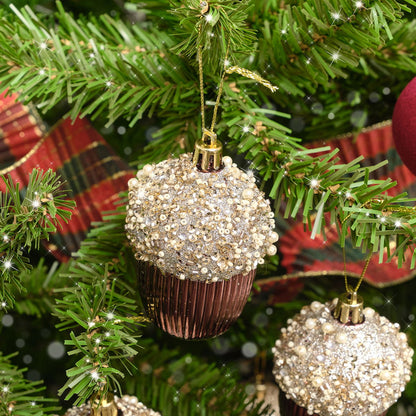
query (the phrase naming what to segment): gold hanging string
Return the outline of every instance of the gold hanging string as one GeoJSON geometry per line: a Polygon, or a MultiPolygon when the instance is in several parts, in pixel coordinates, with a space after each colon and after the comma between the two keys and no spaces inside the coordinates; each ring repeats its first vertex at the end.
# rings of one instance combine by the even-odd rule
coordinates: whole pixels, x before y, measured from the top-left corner
{"type": "Polygon", "coordinates": [[[256,394],[258,400],[264,400],[266,391],[265,379],[266,369],[266,351],[262,350],[256,355],[254,365],[256,389],[257,393],[256,394]]]}
{"type": "MultiPolygon", "coordinates": [[[[202,131],[205,132],[205,109],[203,71],[202,47],[200,43],[197,50],[197,54],[199,77],[199,83],[201,106],[201,117],[202,131]]],[[[225,67],[221,77],[215,105],[213,115],[211,126],[209,131],[214,134],[214,130],[220,101],[223,90],[225,76],[227,72],[226,72],[225,67]]],[[[224,60],[224,62],[227,62],[229,54],[230,40],[228,40],[227,48],[224,60]]],[[[200,41],[201,30],[201,26],[198,27],[199,41],[200,41]]],[[[204,8],[206,13],[209,9],[204,8]]],[[[204,11],[201,15],[201,19],[203,17],[204,11]]]]}
{"type": "Polygon", "coordinates": [[[346,258],[345,247],[342,248],[343,257],[344,269],[343,271],[344,275],[344,279],[346,291],[348,293],[352,293],[357,292],[363,280],[368,267],[371,260],[372,255],[371,251],[369,254],[367,258],[363,269],[360,276],[357,284],[354,288],[348,283],[348,279],[346,265],[346,258]]]}
{"type": "Polygon", "coordinates": [[[237,73],[240,75],[253,80],[268,88],[273,92],[277,91],[280,88],[272,84],[267,80],[262,77],[256,73],[247,69],[239,67],[240,66],[232,66],[226,69],[227,74],[237,73]]]}
{"type": "Polygon", "coordinates": [[[343,258],[343,262],[344,270],[343,268],[345,286],[346,290],[347,293],[351,292],[351,288],[348,283],[347,269],[346,266],[346,257],[345,246],[343,246],[342,249],[343,258]]]}
{"type": "MultiPolygon", "coordinates": [[[[200,44],[198,47],[197,54],[199,73],[199,82],[200,94],[201,116],[202,130],[206,129],[205,128],[205,118],[204,99],[203,78],[203,73],[202,52],[202,47],[200,44]]],[[[199,34],[200,32],[200,27],[199,29],[199,34]]]]}
{"type": "MultiPolygon", "coordinates": [[[[230,38],[228,41],[227,48],[224,60],[224,69],[221,78],[211,124],[209,132],[214,133],[215,126],[221,97],[223,92],[223,87],[226,73],[227,74],[237,73],[245,77],[253,80],[268,88],[273,92],[277,91],[278,87],[273,85],[267,80],[252,71],[236,66],[226,67],[226,63],[228,60],[230,44],[230,38]]],[[[204,92],[203,69],[202,49],[201,40],[201,24],[198,27],[198,38],[199,46],[198,44],[197,54],[199,77],[200,98],[202,131],[205,132],[205,107],[204,92]]],[[[207,1],[200,2],[201,10],[200,20],[202,19],[209,9],[209,5],[207,1]]]]}
{"type": "Polygon", "coordinates": [[[214,131],[220,100],[223,90],[223,88],[225,76],[227,72],[225,68],[226,63],[228,60],[229,50],[230,44],[230,40],[228,40],[227,48],[224,60],[224,69],[221,78],[217,97],[214,109],[212,121],[210,130],[212,134],[214,131]]]}
{"type": "Polygon", "coordinates": [[[363,280],[368,267],[371,260],[372,254],[371,252],[370,252],[367,259],[364,267],[360,276],[359,280],[357,284],[353,290],[353,292],[357,292],[363,280]]]}

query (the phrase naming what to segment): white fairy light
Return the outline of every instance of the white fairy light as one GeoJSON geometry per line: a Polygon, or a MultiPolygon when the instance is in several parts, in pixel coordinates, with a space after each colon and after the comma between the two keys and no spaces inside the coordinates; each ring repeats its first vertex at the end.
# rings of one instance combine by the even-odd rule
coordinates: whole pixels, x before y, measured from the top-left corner
{"type": "Polygon", "coordinates": [[[100,378],[100,374],[95,370],[92,370],[90,373],[92,379],[96,381],[100,378]]]}
{"type": "Polygon", "coordinates": [[[242,130],[243,130],[244,133],[248,133],[250,130],[249,126],[244,126],[242,130]]]}
{"type": "Polygon", "coordinates": [[[109,312],[108,314],[107,312],[107,319],[110,320],[114,319],[114,314],[113,312],[109,312]]]}
{"type": "Polygon", "coordinates": [[[43,76],[43,75],[47,74],[46,73],[44,69],[40,69],[39,71],[39,75],[43,76]]]}
{"type": "Polygon", "coordinates": [[[3,394],[4,393],[8,393],[10,390],[8,386],[4,386],[2,389],[3,394]]]}
{"type": "Polygon", "coordinates": [[[332,60],[333,62],[338,60],[340,57],[339,53],[338,52],[334,52],[332,55],[332,60]]]}
{"type": "Polygon", "coordinates": [[[206,20],[209,24],[213,19],[213,18],[212,14],[207,14],[205,17],[206,20]]]}
{"type": "Polygon", "coordinates": [[[396,220],[394,224],[396,228],[400,228],[402,225],[400,220],[396,220]]]}
{"type": "Polygon", "coordinates": [[[6,260],[5,262],[4,260],[4,268],[6,269],[10,269],[12,266],[12,262],[10,260],[6,260]]]}
{"type": "Polygon", "coordinates": [[[346,198],[348,199],[352,197],[352,196],[351,192],[347,191],[345,195],[346,198]]]}
{"type": "Polygon", "coordinates": [[[95,341],[96,344],[100,344],[101,343],[101,339],[99,338],[98,337],[95,341]]]}
{"type": "Polygon", "coordinates": [[[34,401],[32,401],[31,404],[31,406],[36,406],[36,402],[34,401]]]}
{"type": "Polygon", "coordinates": [[[105,337],[108,337],[106,338],[110,337],[111,333],[110,335],[110,332],[106,332],[105,335],[105,337]]]}
{"type": "Polygon", "coordinates": [[[2,301],[0,305],[2,307],[0,308],[5,308],[7,305],[8,304],[4,301],[2,301]]]}
{"type": "Polygon", "coordinates": [[[281,35],[282,33],[283,35],[287,33],[286,29],[282,29],[281,31],[281,35]]]}
{"type": "Polygon", "coordinates": [[[307,58],[306,63],[307,64],[309,65],[311,62],[311,58],[307,58]]]}
{"type": "Polygon", "coordinates": [[[48,46],[46,42],[41,42],[39,45],[40,49],[45,50],[49,47],[48,46]]]}
{"type": "Polygon", "coordinates": [[[381,217],[380,220],[381,223],[385,223],[386,222],[386,218],[385,217],[381,217]]]}
{"type": "Polygon", "coordinates": [[[89,56],[92,60],[93,59],[95,58],[95,54],[94,53],[90,53],[89,56]]]}
{"type": "Polygon", "coordinates": [[[364,6],[363,2],[361,1],[355,1],[355,7],[358,9],[365,7],[364,6]]]}
{"type": "Polygon", "coordinates": [[[108,80],[107,82],[106,80],[106,84],[105,82],[106,87],[111,87],[112,86],[112,82],[108,80]]]}
{"type": "Polygon", "coordinates": [[[87,325],[88,323],[88,328],[91,328],[95,326],[95,323],[92,321],[88,321],[87,325]]]}
{"type": "Polygon", "coordinates": [[[9,237],[6,233],[4,236],[3,234],[3,240],[4,242],[8,242],[9,241],[9,237]]]}
{"type": "Polygon", "coordinates": [[[341,16],[339,12],[334,12],[332,14],[331,12],[331,16],[336,20],[339,20],[341,16]]]}
{"type": "Polygon", "coordinates": [[[230,62],[228,59],[225,59],[224,62],[224,66],[226,67],[230,66],[231,63],[230,62]]]}
{"type": "Polygon", "coordinates": [[[310,183],[310,187],[313,189],[317,189],[319,186],[319,182],[318,180],[314,178],[315,179],[311,179],[310,183]]]}
{"type": "Polygon", "coordinates": [[[38,208],[41,206],[41,203],[39,199],[34,199],[36,200],[33,200],[31,204],[33,208],[37,209],[38,208]]]}

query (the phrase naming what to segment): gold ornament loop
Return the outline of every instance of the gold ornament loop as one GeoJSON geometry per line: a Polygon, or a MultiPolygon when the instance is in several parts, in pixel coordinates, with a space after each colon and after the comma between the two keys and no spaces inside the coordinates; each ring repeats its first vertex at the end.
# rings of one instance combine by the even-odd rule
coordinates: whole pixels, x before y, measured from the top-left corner
{"type": "Polygon", "coordinates": [[[99,392],[91,398],[91,416],[117,416],[118,412],[118,409],[114,401],[114,397],[111,393],[107,393],[106,398],[102,398],[99,392]]]}
{"type": "Polygon", "coordinates": [[[217,139],[217,135],[212,131],[204,128],[202,138],[196,142],[195,147],[193,158],[193,164],[197,166],[200,171],[207,172],[217,171],[223,168],[222,159],[222,144],[217,139]]]}
{"type": "Polygon", "coordinates": [[[333,314],[334,318],[338,319],[341,323],[346,324],[353,324],[353,325],[362,323],[364,321],[363,306],[363,298],[354,291],[354,292],[345,293],[340,296],[333,314]]]}

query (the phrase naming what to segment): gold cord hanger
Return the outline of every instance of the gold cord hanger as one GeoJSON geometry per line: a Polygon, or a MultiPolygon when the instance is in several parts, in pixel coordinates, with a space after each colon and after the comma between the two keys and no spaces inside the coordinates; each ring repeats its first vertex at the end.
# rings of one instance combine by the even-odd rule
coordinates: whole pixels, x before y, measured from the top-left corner
{"type": "MultiPolygon", "coordinates": [[[[205,109],[203,71],[203,63],[201,39],[201,24],[198,27],[198,45],[197,54],[199,77],[200,100],[201,110],[202,138],[195,144],[195,148],[193,162],[200,171],[207,172],[217,171],[223,168],[222,159],[222,144],[217,140],[217,136],[214,131],[216,123],[220,101],[223,91],[224,82],[226,74],[237,73],[241,75],[254,80],[269,88],[274,92],[279,88],[274,86],[268,81],[253,72],[238,66],[233,66],[227,67],[230,45],[230,40],[228,40],[226,53],[224,59],[224,65],[221,77],[213,113],[211,126],[208,130],[205,126],[205,109]]],[[[200,3],[201,9],[200,20],[209,12],[209,4],[207,0],[200,3]]]]}
{"type": "Polygon", "coordinates": [[[353,287],[349,284],[346,269],[345,247],[343,247],[344,273],[346,292],[339,297],[334,313],[334,317],[344,324],[358,324],[364,322],[363,307],[363,298],[357,294],[359,288],[363,280],[371,259],[372,252],[370,252],[367,258],[359,279],[355,287],[353,287]]]}

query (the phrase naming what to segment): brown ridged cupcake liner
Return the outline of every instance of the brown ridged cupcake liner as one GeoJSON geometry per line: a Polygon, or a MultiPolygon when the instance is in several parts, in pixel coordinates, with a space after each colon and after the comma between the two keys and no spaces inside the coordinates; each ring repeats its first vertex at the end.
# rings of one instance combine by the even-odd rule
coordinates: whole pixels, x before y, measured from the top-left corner
{"type": "MultiPolygon", "coordinates": [[[[287,398],[285,393],[281,389],[279,395],[279,400],[280,416],[310,416],[305,408],[299,406],[292,400],[287,398]]],[[[386,411],[377,416],[384,416],[388,413],[386,411]]],[[[312,416],[321,416],[314,413],[312,416]]]]}
{"type": "Polygon", "coordinates": [[[149,263],[141,262],[139,266],[139,287],[143,303],[148,317],[162,330],[176,337],[187,339],[203,339],[217,336],[227,331],[240,315],[246,303],[251,290],[256,270],[251,271],[245,275],[240,274],[233,276],[230,280],[207,283],[202,281],[182,280],[171,274],[163,275],[160,270],[149,263]]]}

